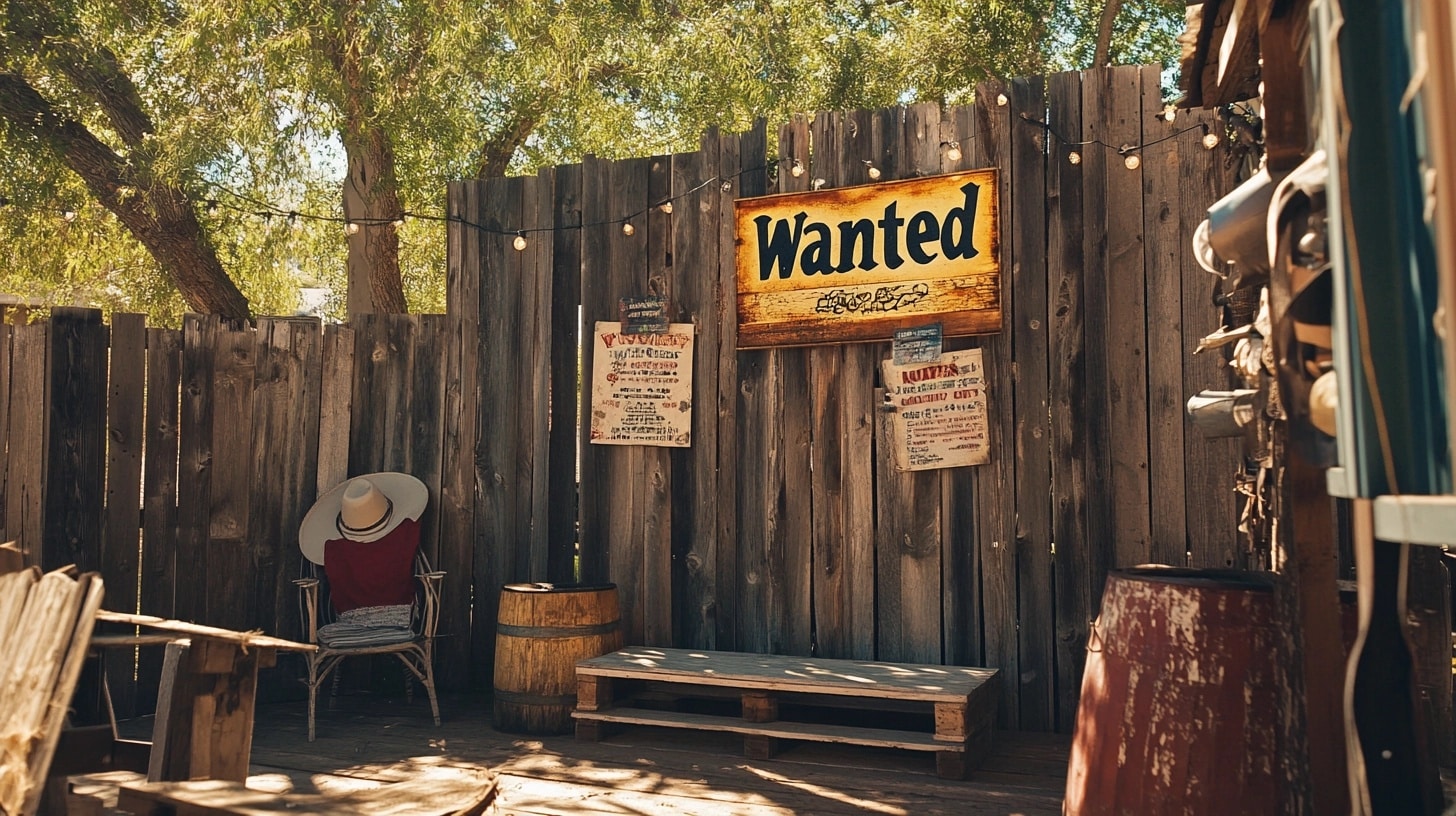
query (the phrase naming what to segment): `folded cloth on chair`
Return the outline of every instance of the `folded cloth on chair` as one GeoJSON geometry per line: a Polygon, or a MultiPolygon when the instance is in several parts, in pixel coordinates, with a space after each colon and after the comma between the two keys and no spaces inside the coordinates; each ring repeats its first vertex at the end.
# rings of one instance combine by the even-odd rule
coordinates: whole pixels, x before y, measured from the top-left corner
{"type": "Polygon", "coordinates": [[[342,612],[336,622],[320,627],[317,633],[319,643],[327,647],[338,648],[353,648],[400,643],[412,640],[416,635],[411,626],[411,605],[404,604],[382,606],[362,607],[342,612]]]}

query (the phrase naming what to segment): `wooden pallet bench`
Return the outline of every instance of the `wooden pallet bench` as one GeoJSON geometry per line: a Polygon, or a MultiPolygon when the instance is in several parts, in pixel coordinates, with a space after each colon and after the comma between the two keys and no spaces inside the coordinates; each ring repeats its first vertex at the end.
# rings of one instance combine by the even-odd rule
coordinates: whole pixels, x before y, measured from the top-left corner
{"type": "Polygon", "coordinates": [[[577,738],[595,741],[614,725],[645,725],[743,734],[745,754],[756,759],[773,756],[781,739],[827,742],[935,752],[938,775],[961,780],[991,749],[1000,672],[994,669],[855,661],[646,647],[626,649],[577,663],[578,701],[575,717],[577,738]],[[741,703],[741,717],[621,706],[620,681],[641,681],[684,689],[701,688],[708,697],[736,693],[741,703]],[[933,732],[782,719],[780,706],[831,699],[864,711],[919,711],[933,717],[933,732]]]}

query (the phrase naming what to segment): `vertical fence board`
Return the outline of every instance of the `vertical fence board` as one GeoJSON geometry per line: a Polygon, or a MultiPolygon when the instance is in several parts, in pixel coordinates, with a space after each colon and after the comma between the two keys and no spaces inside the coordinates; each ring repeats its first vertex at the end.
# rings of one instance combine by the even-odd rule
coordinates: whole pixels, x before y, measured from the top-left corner
{"type": "Polygon", "coordinates": [[[1140,153],[1144,178],[1143,209],[1145,243],[1147,352],[1148,375],[1147,404],[1149,434],[1150,556],[1155,563],[1185,565],[1187,549],[1184,459],[1185,399],[1182,370],[1185,341],[1182,331],[1182,293],[1179,166],[1184,140],[1174,135],[1183,122],[1163,122],[1159,66],[1143,66],[1142,71],[1141,143],[1154,143],[1140,153]]]}
{"type": "Polygon", "coordinates": [[[26,566],[40,566],[42,561],[42,521],[48,434],[47,387],[50,324],[45,321],[13,328],[8,448],[9,462],[6,487],[7,538],[17,541],[24,553],[26,566]]]}
{"type": "Polygon", "coordinates": [[[1082,423],[1088,401],[1085,374],[1083,260],[1082,248],[1083,198],[1082,164],[1072,164],[1067,156],[1074,149],[1058,142],[1053,134],[1081,134],[1081,73],[1069,72],[1052,75],[1047,84],[1049,156],[1046,181],[1048,224],[1047,248],[1050,427],[1055,597],[1056,728],[1070,732],[1078,707],[1087,638],[1095,612],[1090,603],[1094,595],[1087,529],[1088,485],[1086,479],[1088,444],[1082,423]]]}
{"type": "MultiPolygon", "coordinates": [[[[878,652],[880,660],[922,663],[941,663],[940,599],[934,594],[939,587],[939,557],[941,550],[939,508],[940,475],[934,471],[898,472],[894,469],[892,447],[884,444],[878,446],[877,501],[877,550],[881,569],[879,581],[878,652]]],[[[878,413],[878,439],[885,440],[892,435],[890,413],[878,413]]]]}
{"type": "Polygon", "coordinates": [[[474,654],[484,667],[492,665],[495,644],[493,626],[477,624],[496,621],[501,585],[522,579],[516,535],[519,525],[515,496],[518,450],[523,441],[518,438],[518,359],[523,350],[514,310],[520,306],[521,253],[514,250],[511,234],[521,223],[524,179],[518,178],[488,180],[483,185],[479,222],[486,228],[482,235],[480,297],[482,354],[480,371],[481,395],[478,412],[477,462],[480,484],[477,526],[484,534],[476,539],[475,565],[474,654]]]}
{"type": "MultiPolygon", "coordinates": [[[[658,446],[639,446],[643,457],[642,489],[643,589],[644,644],[670,646],[674,643],[672,572],[674,510],[673,491],[688,488],[673,481],[672,449],[658,446]]],[[[647,211],[641,219],[645,232],[645,278],[639,278],[640,294],[655,294],[668,298],[669,308],[677,295],[673,273],[673,215],[662,211],[660,204],[671,196],[672,156],[656,156],[647,161],[647,211]]],[[[695,344],[694,359],[699,354],[695,344]]]]}
{"type": "Polygon", "coordinates": [[[102,323],[100,310],[61,308],[52,309],[47,379],[47,453],[41,539],[41,564],[46,571],[73,564],[83,571],[100,569],[103,520],[105,451],[107,327],[102,323]]]}
{"type": "MultiPolygon", "coordinates": [[[[190,314],[184,317],[182,359],[178,491],[178,533],[176,567],[179,575],[201,576],[207,573],[210,485],[213,473],[212,437],[214,396],[212,351],[217,341],[220,321],[216,316],[190,314]]],[[[175,609],[179,618],[204,623],[207,605],[207,582],[203,580],[178,581],[175,588],[175,609]]]]}
{"type": "Polygon", "coordinates": [[[1008,94],[1011,112],[1012,244],[1013,309],[1009,312],[1015,375],[1014,423],[1017,458],[1015,499],[1018,606],[1018,649],[1020,696],[1019,726],[1025,730],[1046,731],[1054,729],[1054,611],[1052,570],[1051,469],[1048,380],[1046,170],[1046,131],[1021,117],[1039,119],[1046,112],[1045,82],[1039,77],[1013,80],[1008,94]]]}
{"type": "MultiPolygon", "coordinates": [[[[112,319],[110,362],[107,393],[107,446],[105,523],[101,554],[101,570],[106,589],[106,608],[133,613],[137,609],[141,509],[146,329],[142,314],[113,314],[112,319]]],[[[128,649],[108,649],[105,654],[108,681],[117,717],[130,718],[136,714],[135,651],[128,649]]]]}
{"type": "MultiPolygon", "coordinates": [[[[809,501],[812,505],[812,590],[816,654],[834,658],[848,658],[852,651],[850,566],[848,526],[849,498],[844,491],[844,462],[849,455],[848,440],[841,423],[843,408],[851,397],[843,392],[844,345],[833,345],[788,352],[808,355],[810,371],[811,457],[809,501]]],[[[798,178],[780,168],[778,192],[802,192],[822,180],[827,188],[844,186],[841,157],[849,139],[843,113],[820,112],[810,125],[807,117],[797,116],[780,130],[780,157],[798,158],[806,172],[798,178]]]]}
{"type": "Polygon", "coordinates": [[[617,319],[616,299],[608,278],[610,269],[606,261],[612,239],[620,234],[620,225],[609,224],[608,195],[610,184],[610,163],[588,155],[582,165],[580,292],[582,337],[581,352],[579,454],[580,461],[579,514],[580,518],[579,541],[582,580],[589,582],[610,581],[611,547],[615,545],[608,537],[607,522],[610,511],[607,492],[609,459],[607,446],[593,445],[589,441],[595,322],[617,319]]]}
{"type": "MultiPolygon", "coordinates": [[[[1148,452],[1148,410],[1147,329],[1143,223],[1143,168],[1129,169],[1116,151],[1101,145],[1090,146],[1105,152],[1104,177],[1110,206],[1107,213],[1107,288],[1100,294],[1107,302],[1108,405],[1111,439],[1111,488],[1113,492],[1113,532],[1118,567],[1151,561],[1148,452]]],[[[1094,124],[1094,135],[1108,146],[1135,145],[1141,143],[1142,97],[1139,66],[1117,66],[1103,72],[1106,93],[1094,124]]]]}
{"type": "Polygon", "coordinates": [[[441,613],[436,646],[438,682],[442,688],[459,689],[488,681],[481,665],[473,659],[475,642],[471,613],[475,544],[477,489],[475,458],[479,395],[480,313],[479,285],[481,233],[472,225],[479,216],[479,184],[458,181],[447,186],[447,310],[448,332],[445,366],[444,417],[441,490],[438,498],[440,535],[439,559],[433,565],[445,573],[441,593],[441,613]]]}
{"type": "MultiPolygon", "coordinates": [[[[182,334],[179,330],[148,329],[146,345],[146,409],[144,451],[140,613],[165,618],[176,617],[175,594],[177,577],[179,414],[182,334]]],[[[137,713],[154,712],[162,665],[162,650],[151,648],[140,650],[137,669],[137,713]]]]}
{"type": "Polygon", "coordinates": [[[214,457],[209,498],[210,521],[208,530],[206,623],[226,628],[249,629],[265,625],[258,617],[262,610],[250,606],[247,582],[239,579],[254,564],[248,539],[250,482],[252,474],[253,393],[255,364],[254,330],[249,327],[239,328],[222,325],[214,351],[212,449],[214,457]]]}
{"type": "Polygon", "coordinates": [[[409,423],[406,470],[424,482],[428,490],[429,502],[421,519],[421,548],[436,570],[441,562],[440,537],[442,466],[442,445],[444,437],[445,350],[449,335],[447,317],[437,314],[413,315],[408,417],[409,423]]]}
{"type": "Polygon", "coordinates": [[[550,430],[548,472],[549,537],[547,563],[548,580],[558,582],[571,582],[577,579],[577,458],[578,385],[586,383],[579,368],[580,347],[583,337],[579,308],[581,300],[581,200],[582,166],[576,164],[556,167],[552,200],[554,231],[549,235],[553,244],[551,256],[550,383],[550,430]]]}
{"type": "MultiPolygon", "coordinates": [[[[1224,365],[1228,350],[1192,354],[1199,339],[1219,329],[1222,322],[1221,310],[1211,306],[1217,280],[1195,262],[1191,248],[1193,233],[1207,216],[1207,208],[1232,188],[1232,172],[1226,162],[1226,143],[1222,141],[1212,151],[1202,148],[1200,129],[1179,138],[1185,141],[1179,152],[1179,186],[1183,193],[1180,200],[1179,258],[1183,291],[1182,307],[1183,394],[1185,398],[1205,389],[1222,390],[1231,387],[1231,373],[1224,365]]],[[[1242,440],[1235,438],[1210,439],[1185,424],[1183,453],[1185,464],[1185,498],[1189,563],[1195,567],[1235,567],[1243,562],[1236,529],[1237,510],[1233,484],[1240,465],[1242,440]]],[[[1184,112],[1178,121],[1188,120],[1184,127],[1201,124],[1220,134],[1224,125],[1212,112],[1184,112]]]]}
{"type": "MultiPolygon", "coordinates": [[[[522,348],[518,360],[518,399],[521,404],[517,417],[521,445],[518,451],[516,489],[518,529],[516,536],[522,575],[531,581],[547,580],[550,509],[547,504],[549,452],[549,398],[552,304],[551,241],[542,240],[529,243],[521,255],[520,287],[522,323],[520,329],[522,348]]],[[[548,167],[537,176],[523,178],[522,222],[548,231],[553,229],[552,172],[548,167]]]]}
{"type": "Polygon", "coordinates": [[[6,511],[6,501],[9,466],[9,451],[11,447],[9,432],[9,415],[13,377],[11,352],[14,329],[12,325],[0,320],[0,543],[8,542],[12,538],[7,534],[6,511]]]}
{"type": "Polygon", "coordinates": [[[321,495],[344,481],[350,472],[348,463],[350,426],[353,407],[353,395],[355,332],[351,327],[330,323],[323,328],[320,392],[319,435],[317,447],[317,472],[316,493],[321,495]]]}
{"type": "MultiPolygon", "coordinates": [[[[318,446],[313,443],[320,433],[324,341],[319,321],[275,318],[258,321],[253,399],[252,450],[252,502],[248,530],[254,575],[250,605],[258,625],[282,638],[303,639],[296,593],[291,581],[299,576],[298,528],[314,499],[318,480],[318,446]]],[[[275,679],[269,697],[288,691],[275,679]]]]}
{"type": "MultiPolygon", "coordinates": [[[[980,467],[943,469],[941,514],[943,530],[942,608],[945,624],[942,640],[946,662],[955,665],[985,666],[981,605],[980,553],[977,544],[977,525],[976,500],[980,467]]],[[[979,136],[975,126],[975,107],[960,106],[945,111],[941,125],[942,139],[948,148],[942,156],[942,170],[949,172],[980,167],[979,136]],[[954,143],[961,152],[959,161],[950,158],[948,147],[954,143]]],[[[966,349],[979,340],[953,339],[945,342],[946,350],[966,349]]]]}
{"type": "MultiPolygon", "coordinates": [[[[1012,417],[1015,397],[1011,331],[980,340],[987,386],[989,463],[977,468],[978,537],[981,554],[985,651],[986,664],[1000,669],[1007,678],[1019,678],[1016,594],[1017,561],[1014,498],[1008,502],[1007,490],[1016,484],[1015,438],[1012,417]]],[[[977,152],[983,166],[996,166],[1001,178],[1009,180],[1011,168],[1009,104],[1010,90],[1004,82],[994,81],[979,85],[976,96],[977,152]]],[[[1002,240],[1001,291],[1003,314],[1015,314],[1016,303],[1013,294],[1014,244],[1002,240]]],[[[999,720],[1002,727],[1017,728],[1020,703],[1018,682],[1007,682],[1000,687],[999,720]]],[[[1012,236],[1011,184],[1000,184],[1000,235],[1012,236]]]]}
{"type": "MultiPolygon", "coordinates": [[[[1086,483],[1089,487],[1086,540],[1092,611],[1099,609],[1106,572],[1115,561],[1116,541],[1113,527],[1112,452],[1111,419],[1107,402],[1109,379],[1107,351],[1111,333],[1117,329],[1109,323],[1107,293],[1110,272],[1106,261],[1108,242],[1108,210],[1115,205],[1105,183],[1109,165],[1121,169],[1119,157],[1094,144],[1067,146],[1080,154],[1083,191],[1082,280],[1084,331],[1085,410],[1083,416],[1087,453],[1086,483]]],[[[1099,70],[1081,74],[1081,133],[1060,132],[1062,137],[1074,141],[1098,138],[1107,104],[1109,71],[1099,70]]]]}
{"type": "Polygon", "coordinates": [[[695,350],[693,362],[692,448],[671,450],[673,506],[671,585],[675,646],[709,650],[716,647],[717,584],[716,577],[718,513],[731,511],[717,506],[718,482],[719,413],[717,404],[720,370],[720,344],[725,340],[718,314],[717,260],[719,255],[716,171],[718,153],[716,140],[698,152],[673,156],[671,190],[674,197],[671,223],[672,319],[676,322],[692,322],[695,327],[695,350]]]}
{"type": "Polygon", "coordinates": [[[718,249],[716,264],[719,295],[717,316],[721,332],[716,407],[719,415],[718,486],[719,527],[714,532],[717,543],[717,645],[718,649],[741,649],[741,628],[738,615],[742,569],[740,562],[741,532],[740,500],[744,494],[739,479],[747,473],[741,469],[738,446],[741,421],[738,411],[740,358],[736,349],[736,256],[734,240],[734,198],[761,195],[767,191],[766,171],[744,166],[743,159],[746,141],[749,161],[766,152],[766,131],[761,120],[753,133],[745,135],[721,135],[711,130],[703,141],[716,144],[718,185],[708,187],[710,212],[717,215],[718,249]]]}

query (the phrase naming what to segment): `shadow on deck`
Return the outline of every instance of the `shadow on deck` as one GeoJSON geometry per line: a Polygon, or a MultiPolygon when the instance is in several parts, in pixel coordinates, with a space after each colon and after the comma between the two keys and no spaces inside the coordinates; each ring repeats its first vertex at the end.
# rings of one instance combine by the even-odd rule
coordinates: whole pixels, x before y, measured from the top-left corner
{"type": "MultiPolygon", "coordinates": [[[[599,743],[577,741],[571,736],[527,737],[492,730],[489,698],[482,696],[447,696],[440,702],[445,724],[434,728],[424,699],[412,703],[351,695],[329,710],[321,700],[316,742],[307,743],[304,703],[262,704],[257,712],[249,787],[282,792],[335,794],[396,783],[495,774],[497,814],[618,814],[718,816],[729,814],[834,814],[845,813],[1057,816],[1061,811],[1070,740],[1063,735],[1000,732],[994,752],[967,782],[938,779],[933,761],[924,754],[842,745],[794,743],[772,760],[744,759],[741,742],[731,736],[632,727],[599,743]]],[[[125,724],[129,736],[146,738],[147,721],[125,724]]]]}

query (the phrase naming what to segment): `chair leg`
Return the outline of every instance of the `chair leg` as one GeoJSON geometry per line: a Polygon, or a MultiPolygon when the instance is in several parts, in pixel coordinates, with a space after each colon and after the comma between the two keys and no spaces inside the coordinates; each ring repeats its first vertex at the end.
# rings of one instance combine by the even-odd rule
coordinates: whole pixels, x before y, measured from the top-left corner
{"type": "Polygon", "coordinates": [[[308,675],[307,683],[308,689],[308,715],[307,719],[308,735],[308,741],[313,742],[315,737],[316,699],[319,680],[317,673],[317,662],[309,654],[306,658],[308,675]]]}

